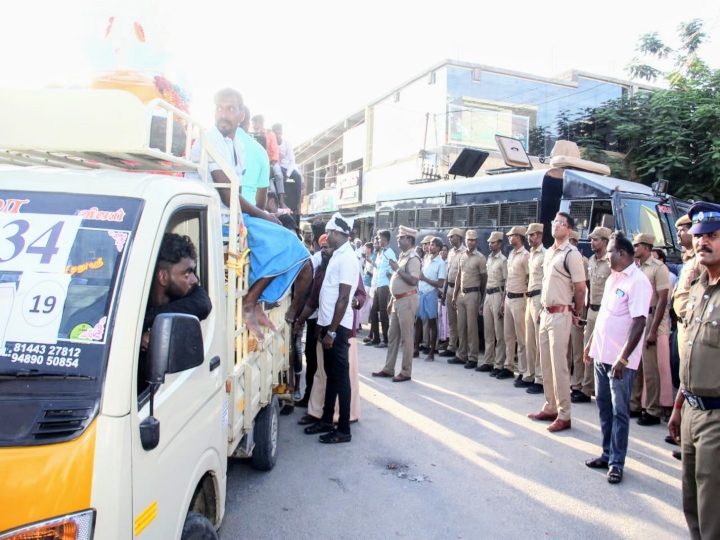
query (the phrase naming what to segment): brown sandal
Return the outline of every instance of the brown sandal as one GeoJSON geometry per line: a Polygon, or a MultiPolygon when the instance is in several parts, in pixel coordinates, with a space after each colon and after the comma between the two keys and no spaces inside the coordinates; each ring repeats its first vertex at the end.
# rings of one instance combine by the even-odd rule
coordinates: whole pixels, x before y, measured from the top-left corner
{"type": "Polygon", "coordinates": [[[585,461],[585,465],[590,468],[597,469],[608,469],[610,464],[599,457],[594,459],[585,461]]]}

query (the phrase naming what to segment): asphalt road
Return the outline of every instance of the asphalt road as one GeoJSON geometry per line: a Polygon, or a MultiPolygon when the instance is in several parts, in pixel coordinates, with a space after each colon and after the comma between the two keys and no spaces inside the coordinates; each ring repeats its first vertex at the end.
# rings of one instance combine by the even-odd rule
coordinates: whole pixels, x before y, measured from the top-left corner
{"type": "Polygon", "coordinates": [[[316,436],[305,435],[296,423],[305,410],[281,417],[278,465],[270,472],[255,472],[246,461],[230,460],[227,507],[220,533],[221,540],[274,538],[301,539],[384,539],[389,538],[438,539],[609,539],[688,538],[681,506],[680,463],[671,457],[672,447],[665,443],[666,424],[643,428],[632,421],[624,479],[620,485],[609,485],[603,473],[586,468],[583,460],[600,455],[600,434],[595,403],[572,405],[572,429],[555,435],[546,431],[547,423],[529,421],[525,414],[540,410],[544,398],[513,387],[511,379],[498,381],[485,374],[446,363],[442,357],[431,363],[415,360],[411,382],[399,383],[371,377],[384,363],[386,349],[359,346],[362,407],[361,420],[353,426],[353,440],[350,444],[322,445],[316,436]]]}

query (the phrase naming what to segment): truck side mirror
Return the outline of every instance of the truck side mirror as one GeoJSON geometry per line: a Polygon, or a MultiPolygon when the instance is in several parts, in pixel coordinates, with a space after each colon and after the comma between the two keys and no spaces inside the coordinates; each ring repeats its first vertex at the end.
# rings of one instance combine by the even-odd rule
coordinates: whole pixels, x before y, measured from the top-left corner
{"type": "Polygon", "coordinates": [[[197,317],[187,314],[169,313],[159,315],[154,319],[148,350],[148,359],[146,379],[151,385],[164,383],[166,374],[178,373],[201,365],[204,360],[204,348],[200,323],[197,317]]]}

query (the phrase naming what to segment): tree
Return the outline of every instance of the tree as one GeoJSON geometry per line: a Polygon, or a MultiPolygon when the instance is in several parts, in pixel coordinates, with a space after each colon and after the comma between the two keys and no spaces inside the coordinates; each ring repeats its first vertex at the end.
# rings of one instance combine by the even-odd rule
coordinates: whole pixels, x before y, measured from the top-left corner
{"type": "Polygon", "coordinates": [[[558,127],[569,124],[561,130],[585,149],[585,156],[591,159],[603,151],[618,151],[623,157],[618,159],[608,158],[607,162],[614,174],[637,179],[648,185],[660,178],[669,179],[672,193],[680,197],[709,200],[720,200],[720,69],[710,69],[698,56],[698,51],[706,38],[701,21],[695,20],[679,25],[680,46],[675,50],[665,44],[655,32],[641,36],[637,50],[648,59],[673,62],[672,70],[666,72],[635,57],[627,68],[631,76],[653,82],[662,76],[668,88],[652,92],[643,92],[613,100],[600,107],[584,111],[576,118],[568,121],[567,115],[558,118],[558,127]]]}

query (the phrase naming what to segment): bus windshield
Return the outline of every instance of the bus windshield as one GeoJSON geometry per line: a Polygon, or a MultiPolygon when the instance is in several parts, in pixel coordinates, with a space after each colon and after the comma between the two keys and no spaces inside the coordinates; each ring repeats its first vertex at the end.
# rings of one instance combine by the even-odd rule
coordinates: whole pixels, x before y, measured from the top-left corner
{"type": "Polygon", "coordinates": [[[639,233],[645,233],[654,236],[656,240],[655,245],[671,249],[676,249],[671,227],[674,222],[673,211],[670,205],[661,204],[657,200],[622,197],[620,206],[622,211],[625,231],[628,236],[632,237],[639,233]]]}
{"type": "Polygon", "coordinates": [[[124,263],[142,207],[142,201],[128,198],[54,193],[0,191],[0,199],[15,201],[13,213],[0,213],[0,372],[5,376],[58,376],[96,379],[102,375],[109,348],[109,337],[112,331],[114,302],[124,263]]]}

